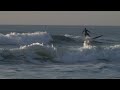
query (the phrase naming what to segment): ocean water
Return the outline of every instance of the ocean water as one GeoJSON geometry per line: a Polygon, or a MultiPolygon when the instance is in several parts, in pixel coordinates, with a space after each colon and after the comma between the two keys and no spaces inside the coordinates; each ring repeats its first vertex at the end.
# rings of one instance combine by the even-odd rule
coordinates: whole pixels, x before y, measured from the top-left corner
{"type": "Polygon", "coordinates": [[[111,78],[115,79],[120,78],[120,26],[77,26],[45,25],[0,25],[0,73],[1,71],[0,78],[3,79],[92,79],[107,79],[111,78]],[[84,37],[82,34],[82,32],[84,28],[86,28],[91,31],[90,36],[91,34],[91,38],[98,37],[96,36],[102,35],[104,36],[94,39],[93,38],[91,42],[90,40],[90,45],[86,45],[84,42],[84,37]]]}

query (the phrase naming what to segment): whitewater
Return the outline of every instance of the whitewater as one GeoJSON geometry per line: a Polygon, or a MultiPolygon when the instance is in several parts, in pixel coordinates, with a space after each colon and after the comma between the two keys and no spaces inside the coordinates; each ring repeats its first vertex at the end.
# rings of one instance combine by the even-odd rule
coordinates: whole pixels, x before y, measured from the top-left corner
{"type": "Polygon", "coordinates": [[[92,32],[94,32],[93,37],[100,35],[104,35],[101,37],[92,41],[90,45],[86,45],[83,35],[81,33],[84,27],[80,26],[47,26],[47,28],[40,28],[46,26],[7,26],[7,24],[5,28],[5,26],[0,26],[0,32],[1,30],[0,37],[0,71],[1,73],[0,78],[9,78],[22,79],[22,78],[26,79],[30,78],[41,79],[67,79],[96,78],[119,78],[120,76],[120,71],[119,73],[120,67],[120,35],[119,37],[120,32],[120,30],[119,32],[120,27],[100,26],[87,26],[88,29],[92,32]]]}

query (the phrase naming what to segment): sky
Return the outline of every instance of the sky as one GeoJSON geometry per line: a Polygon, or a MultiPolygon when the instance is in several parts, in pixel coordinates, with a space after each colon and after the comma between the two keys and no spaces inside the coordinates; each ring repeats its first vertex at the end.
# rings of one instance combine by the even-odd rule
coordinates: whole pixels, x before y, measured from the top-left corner
{"type": "Polygon", "coordinates": [[[2,25],[6,24],[4,25],[105,25],[120,26],[120,11],[0,11],[0,26],[2,23],[2,25]]]}

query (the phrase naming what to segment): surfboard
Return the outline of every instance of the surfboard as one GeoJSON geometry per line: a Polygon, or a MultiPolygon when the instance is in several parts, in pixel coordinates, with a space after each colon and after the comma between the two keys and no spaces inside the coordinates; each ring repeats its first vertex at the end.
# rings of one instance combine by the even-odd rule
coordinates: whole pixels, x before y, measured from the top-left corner
{"type": "Polygon", "coordinates": [[[92,39],[96,39],[102,37],[104,35],[101,35],[97,36],[92,38],[92,39]]]}
{"type": "MultiPolygon", "coordinates": [[[[101,37],[104,35],[98,35],[100,36],[92,37],[94,38],[87,36],[84,38],[83,46],[86,46],[84,47],[92,45],[94,42],[99,42],[94,40],[101,37]]],[[[100,43],[101,43],[101,42],[100,41],[100,43]]]]}

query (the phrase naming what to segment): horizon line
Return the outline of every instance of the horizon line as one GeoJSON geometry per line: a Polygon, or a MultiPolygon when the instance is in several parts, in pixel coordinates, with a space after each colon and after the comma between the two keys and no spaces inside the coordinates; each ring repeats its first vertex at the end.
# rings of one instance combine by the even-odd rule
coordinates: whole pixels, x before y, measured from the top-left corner
{"type": "Polygon", "coordinates": [[[15,25],[18,26],[16,25],[21,26],[39,26],[37,25],[41,26],[39,25],[44,26],[120,26],[120,25],[61,25],[63,24],[59,25],[55,25],[51,24],[52,25],[48,24],[50,25],[42,24],[0,24],[0,25],[4,25],[8,26],[6,25],[15,26],[15,25]]]}

